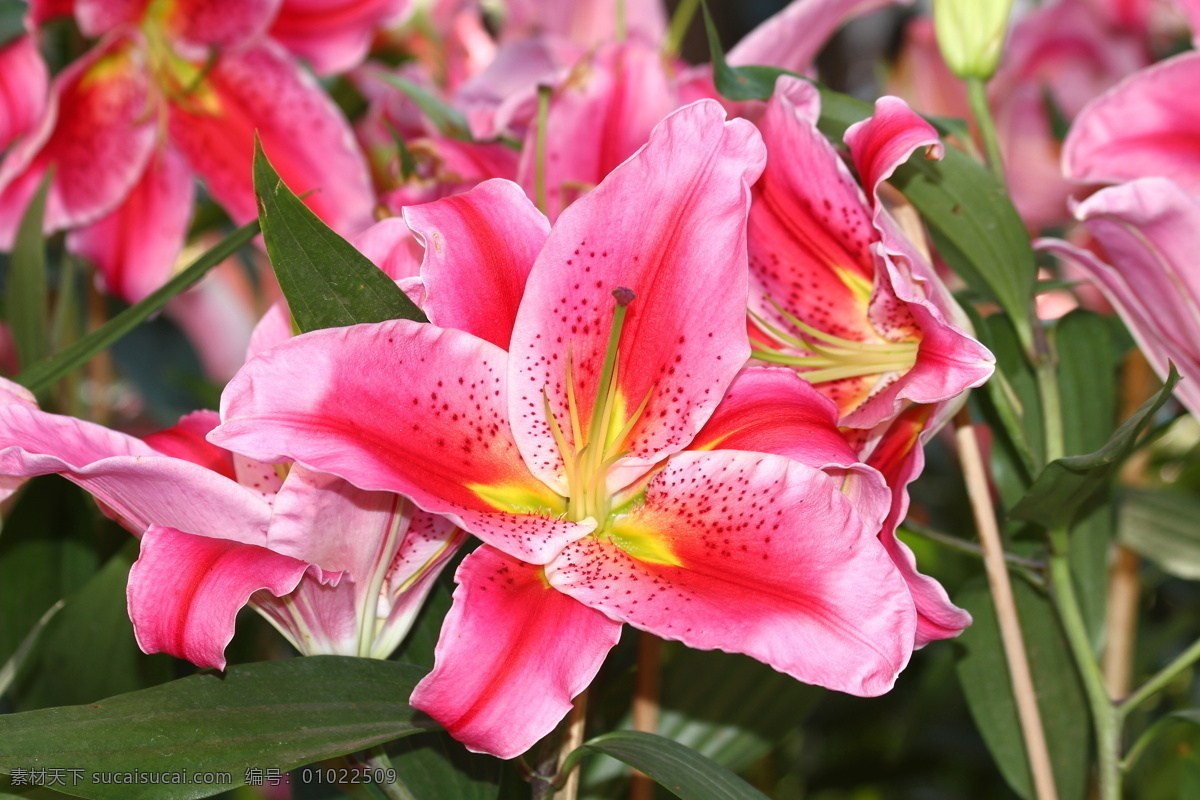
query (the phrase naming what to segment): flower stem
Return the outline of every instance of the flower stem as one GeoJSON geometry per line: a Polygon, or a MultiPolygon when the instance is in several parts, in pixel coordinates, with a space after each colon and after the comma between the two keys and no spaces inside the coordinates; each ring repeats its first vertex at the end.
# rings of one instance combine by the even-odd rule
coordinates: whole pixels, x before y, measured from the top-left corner
{"type": "Polygon", "coordinates": [[[1200,659],[1200,640],[1196,640],[1190,647],[1131,694],[1119,703],[1118,707],[1122,715],[1126,714],[1144,702],[1171,682],[1181,671],[1200,659]]]}
{"type": "MultiPolygon", "coordinates": [[[[653,734],[657,732],[661,670],[661,639],[647,632],[638,632],[638,641],[636,684],[632,713],[634,730],[653,734]]],[[[643,773],[635,769],[632,774],[629,800],[652,800],[655,792],[655,783],[643,773]]]]}
{"type": "MultiPolygon", "coordinates": [[[[377,774],[395,774],[395,770],[382,745],[377,745],[366,750],[364,755],[366,764],[377,774]]],[[[382,782],[377,784],[387,797],[391,800],[417,800],[411,791],[397,778],[395,780],[382,782]]]]}
{"type": "Polygon", "coordinates": [[[1006,187],[1003,160],[995,127],[988,103],[984,81],[978,78],[967,78],[966,83],[970,107],[980,132],[989,166],[1002,187],[1006,187]]]}
{"type": "Polygon", "coordinates": [[[547,199],[546,174],[547,148],[546,144],[549,106],[552,89],[551,85],[538,85],[537,95],[536,142],[535,146],[534,183],[535,204],[539,211],[546,215],[548,206],[547,199]]]}
{"type": "Polygon", "coordinates": [[[664,47],[664,52],[669,56],[678,56],[682,46],[683,40],[699,7],[699,0],[681,0],[670,20],[668,33],[664,47]]]}
{"type": "Polygon", "coordinates": [[[1009,577],[980,447],[968,413],[965,408],[955,416],[956,436],[962,467],[984,554],[985,568],[996,612],[1030,768],[1038,800],[1056,800],[1057,795],[1046,741],[1009,577]]]}
{"type": "Polygon", "coordinates": [[[1063,628],[1082,680],[1093,719],[1098,753],[1099,800],[1119,800],[1121,793],[1121,778],[1119,753],[1122,716],[1110,701],[1103,677],[1093,652],[1090,640],[1076,594],[1068,559],[1069,535],[1065,527],[1051,530],[1050,580],[1063,628]]]}
{"type": "MultiPolygon", "coordinates": [[[[901,525],[901,530],[944,546],[955,551],[983,559],[984,551],[981,546],[951,534],[936,530],[911,520],[907,520],[901,525]]],[[[1042,575],[1046,566],[1042,561],[1021,556],[1005,551],[1004,557],[1010,567],[1014,569],[1027,581],[1038,588],[1045,588],[1045,581],[1042,575]]]]}
{"type": "Polygon", "coordinates": [[[558,800],[577,800],[579,788],[579,774],[573,763],[565,775],[563,770],[568,767],[567,762],[569,756],[583,743],[588,699],[588,692],[586,690],[576,697],[572,709],[567,718],[567,727],[559,750],[558,763],[559,773],[556,782],[558,800]]]}

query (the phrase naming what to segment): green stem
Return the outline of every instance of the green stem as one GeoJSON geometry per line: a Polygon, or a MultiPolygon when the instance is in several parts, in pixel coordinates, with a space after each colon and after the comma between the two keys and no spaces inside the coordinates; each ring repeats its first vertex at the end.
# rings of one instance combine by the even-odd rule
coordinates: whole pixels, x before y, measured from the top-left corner
{"type": "Polygon", "coordinates": [[[627,27],[626,0],[616,0],[616,24],[615,37],[618,42],[624,42],[627,38],[627,27]]]}
{"type": "Polygon", "coordinates": [[[1044,441],[1045,462],[1049,463],[1065,455],[1065,439],[1063,427],[1061,397],[1056,366],[1052,352],[1038,363],[1036,369],[1037,380],[1042,409],[1045,443],[1044,441]]]}
{"type": "Polygon", "coordinates": [[[1003,160],[995,127],[988,103],[984,81],[978,78],[967,78],[966,83],[970,107],[982,137],[988,164],[1002,187],[1006,187],[1003,160]]]}
{"type": "MultiPolygon", "coordinates": [[[[907,519],[901,527],[902,531],[915,535],[959,552],[979,558],[984,558],[984,551],[981,546],[956,536],[936,530],[907,519]]],[[[1042,574],[1047,564],[1041,561],[1016,555],[1005,551],[1003,556],[1010,566],[1031,584],[1039,588],[1044,588],[1046,584],[1042,574]]]]}
{"type": "MultiPolygon", "coordinates": [[[[381,772],[395,774],[395,769],[382,745],[376,745],[366,750],[364,754],[366,764],[377,773],[381,772]]],[[[397,778],[394,780],[377,783],[389,800],[417,800],[412,792],[397,778]]]]}
{"type": "Polygon", "coordinates": [[[538,85],[535,156],[534,171],[534,185],[535,203],[539,211],[546,215],[547,209],[546,164],[547,156],[546,147],[549,104],[552,87],[545,85],[538,85]]]}
{"type": "Polygon", "coordinates": [[[1171,682],[1181,671],[1189,666],[1200,658],[1200,640],[1196,640],[1189,648],[1122,701],[1118,707],[1123,715],[1140,705],[1171,682]]]}
{"type": "Polygon", "coordinates": [[[681,49],[683,40],[699,6],[700,0],[681,0],[671,19],[667,36],[663,51],[669,56],[677,56],[681,49]]]}
{"type": "Polygon", "coordinates": [[[1099,666],[1093,652],[1074,586],[1068,559],[1069,535],[1064,527],[1051,531],[1050,579],[1059,614],[1068,643],[1081,676],[1091,712],[1096,736],[1099,774],[1099,800],[1118,800],[1121,796],[1121,776],[1119,754],[1122,715],[1109,698],[1099,666]]]}

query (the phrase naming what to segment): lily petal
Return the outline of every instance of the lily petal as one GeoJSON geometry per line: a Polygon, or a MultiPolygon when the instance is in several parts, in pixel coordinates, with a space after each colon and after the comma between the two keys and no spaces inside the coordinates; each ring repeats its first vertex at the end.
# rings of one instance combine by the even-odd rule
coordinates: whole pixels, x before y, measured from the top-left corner
{"type": "Polygon", "coordinates": [[[862,696],[885,693],[909,659],[917,618],[905,584],[883,547],[831,478],[816,470],[776,455],[723,451],[706,453],[681,453],[672,457],[646,488],[643,502],[599,537],[587,537],[568,546],[545,570],[551,585],[611,617],[691,647],[745,653],[799,680],[862,696]]]}
{"type": "Polygon", "coordinates": [[[1166,376],[1172,361],[1184,378],[1175,389],[1176,395],[1193,414],[1200,414],[1200,282],[1195,266],[1195,255],[1200,247],[1200,200],[1166,178],[1144,178],[1119,186],[1103,189],[1075,206],[1074,212],[1108,253],[1107,261],[1064,242],[1038,241],[1038,246],[1075,260],[1106,294],[1160,378],[1166,376]]]}
{"type": "Polygon", "coordinates": [[[0,47],[0,151],[5,150],[14,139],[32,129],[44,112],[47,101],[50,80],[48,69],[38,50],[35,38],[30,35],[23,35],[0,47]]]}
{"type": "Polygon", "coordinates": [[[0,249],[9,249],[21,216],[48,169],[53,165],[56,172],[47,197],[44,228],[47,233],[88,223],[104,215],[121,202],[137,182],[151,156],[156,135],[153,119],[154,100],[142,56],[132,36],[118,36],[96,46],[89,54],[69,65],[53,82],[49,104],[39,126],[21,139],[0,163],[0,249]]]}
{"type": "Polygon", "coordinates": [[[956,637],[973,622],[970,614],[952,603],[946,591],[938,581],[919,572],[913,552],[895,536],[897,528],[906,516],[909,505],[908,485],[921,474],[924,464],[924,443],[934,432],[929,423],[935,407],[912,405],[890,422],[867,460],[868,464],[882,473],[891,489],[892,498],[891,507],[879,537],[907,584],[916,605],[917,619],[915,645],[918,649],[932,641],[956,637]]]}
{"type": "Polygon", "coordinates": [[[192,211],[194,187],[191,173],[183,159],[167,144],[156,150],[139,181],[121,203],[106,216],[68,234],[67,249],[92,261],[101,272],[107,292],[130,303],[137,303],[170,279],[183,247],[192,211]]]}
{"type": "Polygon", "coordinates": [[[144,437],[142,441],[159,453],[200,465],[233,481],[237,481],[233,454],[208,442],[206,437],[220,422],[219,414],[208,409],[185,414],[176,425],[144,437]]]}
{"type": "Polygon", "coordinates": [[[801,0],[795,0],[784,9],[760,24],[728,52],[727,61],[733,66],[752,65],[765,65],[779,67],[796,72],[809,72],[817,55],[841,24],[852,17],[864,14],[886,6],[907,2],[906,0],[801,0]]]}
{"type": "Polygon", "coordinates": [[[747,293],[745,221],[749,203],[749,186],[762,170],[765,154],[758,132],[744,120],[727,121],[719,104],[706,99],[675,112],[659,123],[646,146],[613,172],[595,190],[569,207],[556,223],[532,271],[514,329],[511,347],[509,415],[517,442],[528,464],[548,485],[565,488],[563,460],[544,413],[547,402],[558,421],[571,419],[566,378],[571,372],[579,420],[591,419],[613,324],[614,290],[624,288],[633,291],[617,354],[618,428],[630,421],[644,400],[646,405],[630,431],[625,449],[629,452],[608,475],[609,489],[619,489],[662,457],[685,447],[702,425],[749,354],[744,309],[737,301],[747,293]]]}
{"type": "Polygon", "coordinates": [[[367,55],[376,30],[388,23],[397,22],[412,9],[410,0],[283,0],[282,6],[270,30],[271,37],[308,62],[317,74],[328,75],[347,71],[361,63],[367,55]]]}
{"type": "Polygon", "coordinates": [[[1200,193],[1200,107],[1193,90],[1200,78],[1200,52],[1189,51],[1136,73],[1085,107],[1069,130],[1063,149],[1063,172],[1069,178],[1080,183],[1118,183],[1150,176],[1169,177],[1192,193],[1200,193]]]}
{"type": "Polygon", "coordinates": [[[158,26],[178,45],[191,48],[196,55],[204,48],[212,47],[227,50],[241,46],[260,38],[279,10],[280,0],[239,0],[235,2],[213,2],[209,0],[172,0],[168,3],[154,3],[149,0],[74,0],[75,16],[81,31],[88,37],[98,37],[121,25],[147,23],[158,26]]]}
{"type": "Polygon", "coordinates": [[[199,535],[264,545],[270,508],[248,490],[216,472],[192,462],[166,456],[139,440],[74,418],[50,414],[22,404],[0,405],[0,475],[23,477],[57,473],[83,487],[136,536],[156,524],[192,531],[199,535]]]}
{"type": "Polygon", "coordinates": [[[426,245],[421,274],[426,290],[425,309],[434,324],[466,331],[507,350],[529,272],[548,235],[551,225],[514,182],[490,179],[468,192],[424,205],[406,207],[403,219],[426,245]]]}
{"type": "Polygon", "coordinates": [[[165,652],[203,666],[225,669],[224,649],[232,638],[236,614],[255,592],[265,590],[278,597],[290,593],[310,571],[314,580],[331,579],[315,567],[257,546],[185,533],[176,529],[154,525],[142,536],[140,556],[130,570],[127,592],[129,610],[139,647],[146,653],[165,652]]]}
{"type": "Polygon", "coordinates": [[[457,571],[453,605],[445,620],[435,653],[435,669],[418,684],[409,702],[432,716],[452,735],[474,752],[485,752],[507,759],[519,755],[549,733],[571,708],[571,700],[588,686],[620,635],[620,624],[550,587],[540,567],[522,562],[484,545],[465,558],[457,571]]]}
{"type": "Polygon", "coordinates": [[[244,52],[223,54],[195,90],[171,101],[168,126],[172,140],[205,182],[209,190],[240,224],[257,217],[251,170],[255,132],[260,137],[264,151],[286,184],[299,195],[316,189],[304,201],[322,219],[341,234],[350,235],[363,230],[373,222],[374,199],[364,157],[354,141],[350,126],[325,92],[277,45],[266,41],[244,52]]]}
{"type": "Polygon", "coordinates": [[[315,331],[295,338],[253,359],[228,385],[222,399],[222,425],[209,437],[218,444],[268,462],[294,460],[341,476],[363,489],[395,492],[406,495],[424,510],[441,514],[500,549],[534,563],[548,561],[562,546],[591,530],[591,525],[567,522],[554,516],[563,510],[561,499],[536,479],[522,461],[505,420],[507,355],[494,345],[460,331],[398,320],[379,324],[315,331]]]}

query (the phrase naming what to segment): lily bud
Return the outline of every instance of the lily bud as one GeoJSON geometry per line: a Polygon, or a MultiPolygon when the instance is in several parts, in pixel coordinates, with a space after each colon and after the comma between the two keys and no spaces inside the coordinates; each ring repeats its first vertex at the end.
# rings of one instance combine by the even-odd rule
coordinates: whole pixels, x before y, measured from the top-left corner
{"type": "Polygon", "coordinates": [[[1013,0],[934,0],[933,8],[936,37],[944,60],[955,75],[962,79],[975,78],[987,81],[996,71],[1006,33],[1013,0]]]}

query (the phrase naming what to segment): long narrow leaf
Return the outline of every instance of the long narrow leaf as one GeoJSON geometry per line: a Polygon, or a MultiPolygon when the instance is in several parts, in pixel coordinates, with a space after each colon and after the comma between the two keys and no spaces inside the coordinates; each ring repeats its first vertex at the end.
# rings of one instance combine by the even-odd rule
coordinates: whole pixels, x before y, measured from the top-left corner
{"type": "Polygon", "coordinates": [[[222,262],[251,241],[259,229],[258,221],[253,221],[236,230],[157,290],[140,302],[126,309],[100,328],[77,340],[59,352],[25,369],[15,380],[35,393],[39,393],[113,344],[152,314],[161,309],[169,300],[195,283],[213,267],[222,262]]]}
{"type": "Polygon", "coordinates": [[[19,225],[9,263],[5,302],[6,315],[21,364],[32,364],[45,356],[48,348],[47,304],[45,258],[45,239],[42,228],[47,195],[53,175],[52,171],[47,173],[27,207],[19,225]]]}
{"type": "Polygon", "coordinates": [[[181,800],[207,796],[246,783],[248,770],[287,769],[356,751],[436,726],[405,703],[424,671],[410,665],[351,657],[317,656],[231,667],[223,674],[201,674],[89,704],[0,715],[0,772],[13,774],[15,770],[77,770],[56,790],[96,800],[181,800]],[[104,774],[133,772],[162,775],[181,773],[181,783],[104,782],[104,774]]]}

